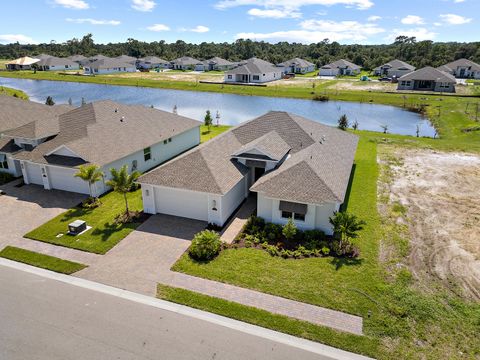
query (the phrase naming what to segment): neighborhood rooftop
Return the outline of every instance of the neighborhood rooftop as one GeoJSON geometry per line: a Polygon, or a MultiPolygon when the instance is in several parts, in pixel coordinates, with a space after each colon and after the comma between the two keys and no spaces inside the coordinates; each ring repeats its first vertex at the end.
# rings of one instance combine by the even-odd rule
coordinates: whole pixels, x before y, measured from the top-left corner
{"type": "Polygon", "coordinates": [[[440,82],[451,83],[455,83],[456,81],[455,77],[452,75],[434,68],[432,67],[427,67],[420,69],[405,75],[400,78],[400,80],[405,81],[419,80],[428,81],[440,82]]]}
{"type": "Polygon", "coordinates": [[[304,67],[314,66],[314,64],[306,60],[299,58],[295,58],[288,60],[279,64],[278,65],[278,66],[291,67],[291,66],[304,67]]]}
{"type": "Polygon", "coordinates": [[[256,58],[252,58],[243,63],[238,67],[234,69],[227,72],[227,74],[258,74],[263,73],[274,72],[278,71],[273,64],[261,59],[256,58]]]}

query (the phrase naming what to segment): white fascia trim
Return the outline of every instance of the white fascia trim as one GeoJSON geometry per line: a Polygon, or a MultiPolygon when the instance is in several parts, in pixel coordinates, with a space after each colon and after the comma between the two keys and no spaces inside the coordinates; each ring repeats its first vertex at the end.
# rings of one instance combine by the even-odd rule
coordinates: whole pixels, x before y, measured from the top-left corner
{"type": "Polygon", "coordinates": [[[63,148],[64,148],[76,155],[78,155],[76,156],[86,162],[88,162],[87,160],[80,156],[74,151],[72,150],[67,146],[63,144],[53,150],[45,154],[45,156],[49,156],[53,154],[57,151],[63,148]]]}

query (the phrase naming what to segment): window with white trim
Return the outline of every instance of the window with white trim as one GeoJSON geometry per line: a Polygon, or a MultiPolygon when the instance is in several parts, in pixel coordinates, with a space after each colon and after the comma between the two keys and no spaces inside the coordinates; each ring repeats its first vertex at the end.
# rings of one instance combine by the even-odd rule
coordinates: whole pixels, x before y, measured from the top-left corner
{"type": "Polygon", "coordinates": [[[151,149],[152,148],[148,147],[144,149],[144,161],[147,161],[151,159],[151,149]]]}

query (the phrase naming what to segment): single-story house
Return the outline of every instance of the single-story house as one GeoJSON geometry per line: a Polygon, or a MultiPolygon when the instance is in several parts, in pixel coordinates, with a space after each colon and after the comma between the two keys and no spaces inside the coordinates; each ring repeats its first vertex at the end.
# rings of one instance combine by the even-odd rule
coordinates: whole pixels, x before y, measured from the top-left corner
{"type": "Polygon", "coordinates": [[[315,70],[315,64],[312,63],[306,60],[299,58],[294,58],[278,64],[277,65],[277,66],[283,68],[283,72],[286,74],[288,73],[303,74],[307,73],[312,72],[315,70]]]}
{"type": "MultiPolygon", "coordinates": [[[[73,109],[73,108],[67,105],[63,105],[47,106],[48,105],[23,100],[9,96],[0,96],[0,107],[2,110],[0,113],[0,172],[6,172],[16,177],[22,176],[22,173],[19,162],[14,162],[13,155],[20,151],[23,151],[23,148],[15,143],[13,138],[6,136],[2,136],[8,131],[25,127],[32,126],[31,124],[34,118],[39,123],[44,123],[48,124],[51,120],[53,123],[58,116],[73,109]]],[[[30,146],[36,142],[31,142],[24,138],[22,141],[17,141],[18,144],[24,144],[24,148],[31,150],[30,146]]]]}
{"type": "Polygon", "coordinates": [[[254,57],[246,61],[244,64],[226,72],[224,78],[224,82],[241,83],[263,83],[282,79],[282,69],[264,60],[260,59],[254,57]]]}
{"type": "Polygon", "coordinates": [[[257,214],[269,222],[284,224],[292,217],[300,229],[320,229],[331,235],[332,231],[329,219],[345,200],[347,189],[351,175],[358,139],[356,135],[286,112],[273,111],[235,127],[192,150],[141,176],[138,181],[142,186],[144,211],[151,214],[162,213],[205,221],[220,226],[224,225],[251,192],[257,193],[257,214]]]}
{"type": "Polygon", "coordinates": [[[125,55],[121,55],[113,58],[123,62],[133,65],[135,65],[137,61],[137,58],[131,56],[125,55]]]}
{"type": "Polygon", "coordinates": [[[67,58],[71,60],[72,61],[77,63],[82,67],[89,62],[89,59],[82,55],[73,55],[67,58]]]}
{"type": "Polygon", "coordinates": [[[106,182],[110,177],[110,169],[128,165],[129,171],[137,171],[144,172],[199,144],[200,140],[200,122],[171,113],[148,107],[137,105],[126,105],[107,100],[84,105],[51,118],[45,117],[40,120],[34,120],[20,127],[4,132],[2,138],[10,139],[10,145],[17,148],[11,157],[18,163],[25,183],[41,185],[46,189],[56,189],[85,194],[89,194],[88,184],[74,176],[80,166],[86,164],[97,164],[105,174],[104,180],[95,183],[93,192],[96,196],[108,190],[106,182]]]}
{"type": "Polygon", "coordinates": [[[149,56],[142,58],[138,59],[137,64],[137,68],[142,69],[154,69],[158,68],[163,69],[168,69],[170,66],[170,62],[155,56],[149,56]]]}
{"type": "Polygon", "coordinates": [[[5,65],[7,70],[31,70],[33,65],[39,62],[41,60],[34,58],[32,58],[27,56],[25,57],[20,58],[7,62],[5,65]]]}
{"type": "Polygon", "coordinates": [[[196,59],[186,56],[183,57],[175,59],[170,62],[171,66],[172,69],[177,70],[194,70],[196,66],[200,61],[196,59]]]}
{"type": "Polygon", "coordinates": [[[195,71],[226,71],[232,69],[236,67],[236,64],[225,59],[218,57],[213,57],[213,58],[203,61],[196,65],[195,71]]]}
{"type": "Polygon", "coordinates": [[[361,67],[349,61],[344,59],[340,59],[332,63],[325,65],[320,68],[319,75],[322,76],[337,76],[348,75],[346,76],[357,75],[361,73],[361,67]]]}
{"type": "Polygon", "coordinates": [[[120,60],[107,58],[105,59],[100,59],[85,65],[84,68],[84,74],[96,75],[101,74],[107,74],[123,72],[136,72],[136,66],[130,63],[126,63],[120,60]]]}
{"type": "Polygon", "coordinates": [[[42,58],[38,63],[34,64],[39,70],[44,71],[50,71],[71,70],[79,70],[80,67],[78,63],[71,60],[67,58],[62,58],[51,56],[42,58]]]}
{"type": "Polygon", "coordinates": [[[455,88],[456,80],[454,76],[445,72],[439,70],[432,67],[426,67],[405,75],[398,79],[398,85],[397,90],[408,90],[425,91],[444,92],[455,93],[455,88]]]}
{"type": "Polygon", "coordinates": [[[470,60],[466,59],[459,59],[452,62],[442,66],[437,69],[448,73],[452,75],[456,78],[469,78],[480,79],[480,65],[470,60]]]}
{"type": "Polygon", "coordinates": [[[396,77],[399,78],[402,76],[415,71],[415,67],[401,60],[396,59],[389,62],[374,69],[374,76],[386,76],[390,78],[396,77]]]}

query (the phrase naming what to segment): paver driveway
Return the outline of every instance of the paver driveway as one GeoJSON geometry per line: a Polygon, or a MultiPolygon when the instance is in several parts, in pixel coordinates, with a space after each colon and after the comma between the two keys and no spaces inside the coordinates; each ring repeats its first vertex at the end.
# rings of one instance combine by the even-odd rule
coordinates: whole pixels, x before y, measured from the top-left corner
{"type": "Polygon", "coordinates": [[[39,186],[35,185],[25,185],[21,187],[15,187],[22,181],[16,180],[0,187],[7,194],[0,196],[0,250],[9,245],[16,246],[66,259],[87,263],[94,259],[95,255],[75,250],[23,238],[23,235],[72,207],[80,203],[85,197],[84,195],[61,191],[53,190],[46,190],[39,186]]]}

